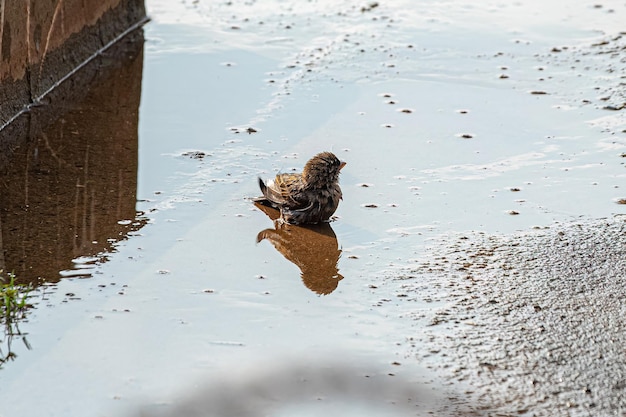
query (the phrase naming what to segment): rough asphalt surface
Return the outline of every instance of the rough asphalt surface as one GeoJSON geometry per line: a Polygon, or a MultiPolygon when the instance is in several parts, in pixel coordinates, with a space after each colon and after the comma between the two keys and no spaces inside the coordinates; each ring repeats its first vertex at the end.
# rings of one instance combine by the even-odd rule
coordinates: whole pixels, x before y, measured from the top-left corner
{"type": "Polygon", "coordinates": [[[470,414],[493,416],[626,416],[626,247],[626,216],[618,215],[613,218],[589,222],[562,224],[508,236],[500,236],[477,233],[449,236],[431,247],[421,263],[405,277],[405,288],[415,287],[417,293],[424,294],[424,288],[431,288],[431,295],[422,298],[428,303],[442,303],[440,308],[416,313],[415,320],[430,320],[429,332],[419,337],[428,351],[415,352],[416,356],[447,376],[452,386],[467,386],[463,400],[470,414]]]}

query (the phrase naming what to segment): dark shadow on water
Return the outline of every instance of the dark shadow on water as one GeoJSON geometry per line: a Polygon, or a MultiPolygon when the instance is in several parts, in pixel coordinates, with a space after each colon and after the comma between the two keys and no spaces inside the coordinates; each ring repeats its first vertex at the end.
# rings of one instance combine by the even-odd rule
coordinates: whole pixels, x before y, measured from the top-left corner
{"type": "Polygon", "coordinates": [[[305,286],[312,291],[320,295],[328,295],[334,291],[343,277],[339,272],[337,264],[342,252],[338,245],[337,237],[329,223],[301,226],[292,225],[277,221],[280,213],[274,209],[255,202],[255,206],[264,212],[274,221],[275,227],[266,229],[257,234],[257,243],[267,239],[287,260],[297,265],[301,272],[301,278],[305,286]]]}
{"type": "Polygon", "coordinates": [[[19,282],[37,284],[57,281],[63,276],[89,276],[89,267],[106,259],[106,253],[114,251],[116,242],[127,238],[128,234],[141,228],[146,222],[136,211],[136,199],[138,156],[138,115],[141,93],[143,58],[143,30],[137,30],[106,51],[47,96],[44,105],[35,107],[0,132],[0,142],[5,150],[0,160],[0,269],[15,274],[19,282]]]}

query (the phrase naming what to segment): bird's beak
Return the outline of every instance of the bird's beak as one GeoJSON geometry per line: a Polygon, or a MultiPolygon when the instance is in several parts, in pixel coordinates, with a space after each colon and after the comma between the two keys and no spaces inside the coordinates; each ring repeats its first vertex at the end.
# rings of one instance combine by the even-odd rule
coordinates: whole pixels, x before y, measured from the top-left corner
{"type": "Polygon", "coordinates": [[[346,163],[345,161],[341,161],[340,163],[339,170],[341,170],[344,166],[345,168],[346,163]]]}

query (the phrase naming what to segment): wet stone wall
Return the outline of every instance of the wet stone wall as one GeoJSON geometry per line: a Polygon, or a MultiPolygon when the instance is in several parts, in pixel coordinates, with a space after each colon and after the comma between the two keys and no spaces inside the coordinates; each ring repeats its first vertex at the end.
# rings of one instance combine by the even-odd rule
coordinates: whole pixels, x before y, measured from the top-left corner
{"type": "MultiPolygon", "coordinates": [[[[129,28],[145,19],[145,9],[143,0],[64,0],[42,1],[28,0],[26,1],[2,2],[0,16],[0,123],[4,125],[27,105],[38,102],[46,92],[62,79],[129,28]]],[[[6,145],[0,144],[0,150],[6,149],[6,145]]]]}

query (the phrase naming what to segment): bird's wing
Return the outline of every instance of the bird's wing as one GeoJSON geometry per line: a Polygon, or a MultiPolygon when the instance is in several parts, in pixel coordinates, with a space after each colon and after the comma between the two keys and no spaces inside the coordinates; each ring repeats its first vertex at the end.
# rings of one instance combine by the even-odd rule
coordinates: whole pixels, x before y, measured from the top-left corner
{"type": "Polygon", "coordinates": [[[300,174],[285,174],[277,174],[274,180],[269,180],[265,184],[261,179],[259,182],[263,195],[271,202],[280,206],[297,207],[302,204],[297,199],[298,190],[302,187],[302,178],[300,174]]]}

